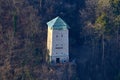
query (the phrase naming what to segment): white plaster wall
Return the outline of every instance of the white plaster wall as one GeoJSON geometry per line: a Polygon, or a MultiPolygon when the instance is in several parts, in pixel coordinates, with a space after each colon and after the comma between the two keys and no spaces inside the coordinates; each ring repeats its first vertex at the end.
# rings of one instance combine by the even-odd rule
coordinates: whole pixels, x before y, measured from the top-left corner
{"type": "Polygon", "coordinates": [[[64,59],[65,60],[68,61],[69,59],[69,47],[68,34],[68,30],[67,29],[65,30],[53,30],[53,35],[52,39],[53,37],[52,50],[52,57],[53,55],[55,62],[56,60],[56,58],[60,58],[61,63],[64,59]],[[56,49],[56,47],[62,47],[62,49],[56,49]]]}
{"type": "Polygon", "coordinates": [[[53,37],[51,38],[53,38],[52,42],[53,41],[52,46],[52,50],[53,52],[52,51],[53,54],[51,55],[56,56],[65,55],[69,55],[69,49],[68,45],[69,47],[68,34],[68,30],[54,30],[53,33],[53,37]],[[56,49],[56,47],[63,47],[63,49],[56,49]],[[63,38],[62,36],[63,34],[63,38]],[[56,37],[57,36],[59,37],[56,37]],[[57,54],[56,55],[56,53],[57,53],[57,54]],[[61,55],[61,53],[62,53],[62,54],[61,55]]]}
{"type": "Polygon", "coordinates": [[[47,49],[49,50],[49,54],[51,57],[52,53],[52,29],[51,29],[48,27],[47,40],[47,49]]]}
{"type": "Polygon", "coordinates": [[[55,30],[51,29],[48,27],[47,43],[47,49],[49,50],[49,54],[51,57],[51,59],[49,60],[56,62],[56,58],[60,58],[60,62],[64,63],[63,62],[65,61],[68,62],[69,60],[69,39],[68,41],[69,35],[68,36],[69,33],[67,29],[65,30],[55,30]],[[62,49],[56,49],[56,47],[62,47],[62,49]]]}

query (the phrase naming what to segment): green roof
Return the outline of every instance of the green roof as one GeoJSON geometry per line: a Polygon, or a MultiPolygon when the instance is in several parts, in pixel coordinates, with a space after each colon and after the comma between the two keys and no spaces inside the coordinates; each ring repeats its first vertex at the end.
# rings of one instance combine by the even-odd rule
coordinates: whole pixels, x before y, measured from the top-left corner
{"type": "Polygon", "coordinates": [[[47,22],[48,27],[50,27],[52,29],[68,29],[69,28],[67,24],[59,17],[57,17],[51,20],[52,21],[47,22]]]}

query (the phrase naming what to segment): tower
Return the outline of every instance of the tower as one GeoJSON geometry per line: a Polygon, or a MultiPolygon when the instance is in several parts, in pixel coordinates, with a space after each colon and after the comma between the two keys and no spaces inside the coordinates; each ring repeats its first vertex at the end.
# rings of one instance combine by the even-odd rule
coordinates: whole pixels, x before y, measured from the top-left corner
{"type": "Polygon", "coordinates": [[[50,63],[65,63],[69,61],[69,30],[68,30],[69,28],[67,24],[59,17],[57,17],[53,19],[47,23],[48,27],[47,40],[47,48],[49,53],[50,61],[49,59],[50,63]]]}

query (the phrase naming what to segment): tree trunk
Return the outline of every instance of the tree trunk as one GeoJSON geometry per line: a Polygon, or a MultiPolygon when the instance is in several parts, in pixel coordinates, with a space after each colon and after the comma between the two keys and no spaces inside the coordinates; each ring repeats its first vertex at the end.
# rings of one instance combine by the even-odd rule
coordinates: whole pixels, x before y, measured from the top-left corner
{"type": "Polygon", "coordinates": [[[116,53],[119,53],[119,28],[118,26],[117,33],[117,48],[115,49],[117,49],[116,53]]]}
{"type": "Polygon", "coordinates": [[[104,33],[102,36],[102,64],[104,62],[104,58],[105,54],[104,55],[105,51],[105,46],[104,37],[104,33]]]}

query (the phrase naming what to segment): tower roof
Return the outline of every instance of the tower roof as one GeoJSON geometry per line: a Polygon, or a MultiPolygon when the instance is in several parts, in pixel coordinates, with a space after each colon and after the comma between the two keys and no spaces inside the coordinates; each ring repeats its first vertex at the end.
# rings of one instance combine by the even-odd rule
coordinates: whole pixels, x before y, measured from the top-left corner
{"type": "Polygon", "coordinates": [[[68,29],[70,27],[59,17],[57,17],[51,20],[52,21],[47,22],[48,27],[50,27],[52,29],[68,29]]]}

